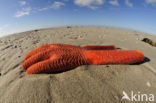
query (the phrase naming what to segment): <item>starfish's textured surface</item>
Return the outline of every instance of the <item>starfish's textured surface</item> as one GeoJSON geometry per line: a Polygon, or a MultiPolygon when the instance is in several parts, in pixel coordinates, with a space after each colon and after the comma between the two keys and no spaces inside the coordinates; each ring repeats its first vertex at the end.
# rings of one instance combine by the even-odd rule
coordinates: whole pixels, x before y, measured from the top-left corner
{"type": "Polygon", "coordinates": [[[24,69],[27,69],[27,74],[43,73],[56,72],[60,72],[69,70],[77,67],[81,65],[88,65],[95,64],[93,65],[102,64],[131,64],[141,62],[144,60],[144,56],[140,51],[136,50],[117,50],[115,46],[86,46],[78,47],[73,45],[61,44],[47,44],[49,45],[44,45],[37,48],[31,51],[25,56],[25,60],[22,65],[24,69]]]}

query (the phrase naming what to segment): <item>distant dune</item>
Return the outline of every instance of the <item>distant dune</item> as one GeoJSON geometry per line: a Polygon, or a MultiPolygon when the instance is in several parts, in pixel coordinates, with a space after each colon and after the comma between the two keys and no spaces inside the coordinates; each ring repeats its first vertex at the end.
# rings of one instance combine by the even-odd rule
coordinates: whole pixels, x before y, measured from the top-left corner
{"type": "MultiPolygon", "coordinates": [[[[52,28],[25,32],[1,38],[0,39],[0,103],[131,103],[131,101],[126,100],[120,101],[123,95],[123,91],[130,95],[132,91],[137,94],[152,94],[156,96],[156,48],[142,41],[143,38],[149,38],[156,41],[156,36],[149,35],[137,32],[126,30],[98,27],[63,27],[61,28],[52,28]],[[132,65],[97,65],[81,66],[72,70],[66,72],[55,74],[43,74],[27,75],[23,69],[21,64],[24,60],[26,53],[35,48],[41,45],[52,43],[61,43],[70,44],[78,46],[85,45],[115,45],[119,48],[124,49],[136,49],[142,51],[146,57],[144,63],[132,65]]],[[[144,101],[140,103],[147,103],[144,99],[144,101]]]]}

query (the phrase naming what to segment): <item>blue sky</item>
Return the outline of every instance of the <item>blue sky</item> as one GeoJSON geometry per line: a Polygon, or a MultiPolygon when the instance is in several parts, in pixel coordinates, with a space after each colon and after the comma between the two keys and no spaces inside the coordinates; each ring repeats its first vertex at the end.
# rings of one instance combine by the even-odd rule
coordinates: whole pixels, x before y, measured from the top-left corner
{"type": "Polygon", "coordinates": [[[150,33],[156,35],[156,0],[0,0],[0,37],[10,34],[39,28],[56,27],[70,25],[77,26],[81,25],[92,26],[103,26],[121,28],[134,30],[142,32],[150,33]]]}

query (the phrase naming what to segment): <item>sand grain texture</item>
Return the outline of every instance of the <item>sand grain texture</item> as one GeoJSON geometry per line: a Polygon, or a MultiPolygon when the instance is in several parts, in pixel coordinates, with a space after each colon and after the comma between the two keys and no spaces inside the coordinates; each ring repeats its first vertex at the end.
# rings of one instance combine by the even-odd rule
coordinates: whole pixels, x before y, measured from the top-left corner
{"type": "MultiPolygon", "coordinates": [[[[45,29],[34,31],[30,31],[9,36],[0,38],[0,103],[132,103],[126,100],[121,101],[122,95],[123,97],[122,90],[129,94],[131,91],[152,94],[156,95],[156,47],[153,47],[141,41],[143,38],[147,37],[156,40],[156,36],[149,35],[132,31],[108,28],[96,27],[73,27],[69,28],[64,27],[60,28],[53,28],[45,29]],[[62,43],[75,45],[79,46],[84,45],[115,45],[122,49],[137,49],[143,52],[150,61],[137,65],[97,65],[81,66],[73,70],[57,74],[43,74],[27,75],[23,69],[21,64],[24,60],[24,56],[31,50],[41,45],[46,44],[50,44],[53,43],[62,43]]],[[[145,101],[141,103],[147,103],[145,101]]]]}

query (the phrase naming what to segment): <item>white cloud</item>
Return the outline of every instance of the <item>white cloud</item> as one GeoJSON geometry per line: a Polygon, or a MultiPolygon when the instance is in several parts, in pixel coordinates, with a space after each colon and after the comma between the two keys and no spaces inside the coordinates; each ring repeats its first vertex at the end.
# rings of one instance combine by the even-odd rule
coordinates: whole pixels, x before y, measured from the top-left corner
{"type": "Polygon", "coordinates": [[[17,18],[21,17],[25,15],[29,15],[31,10],[31,7],[27,7],[29,8],[24,8],[20,11],[17,11],[15,15],[16,19],[17,18]]]}
{"type": "Polygon", "coordinates": [[[6,24],[0,27],[0,29],[1,31],[5,29],[10,25],[8,24],[6,24]]]}
{"type": "Polygon", "coordinates": [[[77,10],[79,9],[74,9],[75,12],[79,11],[77,10]]]}
{"type": "Polygon", "coordinates": [[[44,11],[50,9],[50,6],[49,6],[47,7],[46,7],[38,9],[38,11],[44,11]]]}
{"type": "Polygon", "coordinates": [[[74,0],[74,3],[77,5],[82,6],[86,6],[92,9],[97,9],[97,6],[94,5],[102,5],[104,2],[104,0],[74,0]]]}
{"type": "Polygon", "coordinates": [[[56,1],[50,6],[49,6],[42,8],[38,9],[38,11],[44,11],[50,9],[59,9],[60,7],[66,5],[62,2],[56,2],[56,1]]]}
{"type": "Polygon", "coordinates": [[[144,0],[147,2],[145,3],[153,4],[151,3],[156,3],[156,0],[144,0]]]}
{"type": "Polygon", "coordinates": [[[113,0],[109,1],[110,4],[116,6],[120,6],[119,2],[117,1],[119,0],[113,0]]]}
{"type": "Polygon", "coordinates": [[[26,5],[26,1],[19,1],[19,4],[22,6],[26,5]]]}
{"type": "Polygon", "coordinates": [[[130,0],[125,0],[125,4],[130,7],[133,7],[133,4],[128,1],[130,0]]]}
{"type": "Polygon", "coordinates": [[[59,9],[60,7],[66,5],[62,2],[57,2],[55,1],[51,6],[51,8],[55,9],[59,9]]]}
{"type": "Polygon", "coordinates": [[[70,0],[64,0],[62,1],[68,2],[70,0]]]}
{"type": "Polygon", "coordinates": [[[156,0],[146,0],[144,1],[148,4],[151,4],[152,6],[156,6],[156,0]]]}

